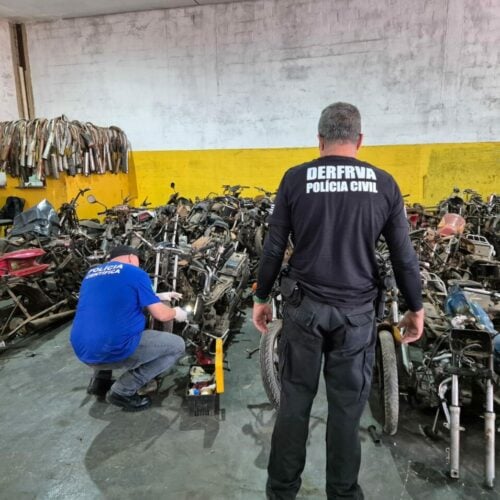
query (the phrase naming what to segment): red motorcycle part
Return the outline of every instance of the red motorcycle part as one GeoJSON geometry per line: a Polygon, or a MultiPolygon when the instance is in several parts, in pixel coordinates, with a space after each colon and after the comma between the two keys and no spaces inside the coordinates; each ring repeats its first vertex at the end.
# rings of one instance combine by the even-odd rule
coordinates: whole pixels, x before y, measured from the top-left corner
{"type": "Polygon", "coordinates": [[[23,277],[39,275],[46,271],[50,264],[43,264],[36,261],[47,252],[40,248],[28,248],[6,253],[0,256],[0,276],[8,276],[23,277]]]}

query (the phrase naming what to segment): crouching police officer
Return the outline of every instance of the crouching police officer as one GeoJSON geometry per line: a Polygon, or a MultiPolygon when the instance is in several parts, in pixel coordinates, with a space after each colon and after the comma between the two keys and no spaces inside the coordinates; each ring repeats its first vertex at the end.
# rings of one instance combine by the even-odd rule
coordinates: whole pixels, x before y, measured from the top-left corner
{"type": "Polygon", "coordinates": [[[95,370],[88,388],[89,393],[102,397],[106,396],[107,401],[128,411],[142,411],[151,405],[150,396],[138,394],[139,389],[145,386],[156,377],[171,368],[185,352],[185,344],[182,338],[174,334],[152,330],[144,330],[146,322],[144,308],[157,320],[164,322],[174,319],[180,322],[186,322],[187,313],[179,307],[171,308],[163,304],[160,297],[154,293],[148,273],[139,268],[139,257],[136,249],[126,246],[119,246],[111,250],[109,261],[89,270],[82,282],[77,309],[70,336],[71,344],[78,359],[95,370]],[[111,378],[113,369],[125,369],[123,373],[115,382],[111,378]]]}

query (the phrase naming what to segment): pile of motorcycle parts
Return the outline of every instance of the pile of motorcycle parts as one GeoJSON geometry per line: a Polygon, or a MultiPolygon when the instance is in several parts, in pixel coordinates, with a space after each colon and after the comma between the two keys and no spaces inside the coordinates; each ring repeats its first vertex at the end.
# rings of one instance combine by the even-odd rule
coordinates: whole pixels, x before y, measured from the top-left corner
{"type": "MultiPolygon", "coordinates": [[[[80,220],[77,215],[77,206],[88,189],[80,189],[76,196],[56,210],[46,199],[24,212],[16,219],[8,237],[0,240],[0,253],[36,247],[44,250],[43,262],[51,265],[46,271],[51,277],[40,282],[51,286],[51,295],[58,293],[63,282],[76,291],[89,266],[105,261],[112,247],[123,244],[133,246],[141,253],[142,266],[152,277],[156,292],[177,291],[183,295],[182,301],[175,304],[194,309],[191,319],[182,329],[173,332],[183,336],[187,345],[197,352],[214,353],[217,339],[227,342],[241,312],[241,304],[248,297],[247,284],[256,267],[264,233],[265,220],[272,206],[271,193],[265,193],[254,198],[244,198],[240,195],[245,186],[226,186],[224,194],[210,196],[194,203],[174,192],[163,206],[150,208],[146,198],[139,207],[132,206],[129,196],[118,205],[107,207],[91,194],[87,195],[87,202],[102,205],[101,220],[80,220]]],[[[164,324],[154,327],[170,331],[180,325],[164,324]]]]}
{"type": "Polygon", "coordinates": [[[419,204],[407,208],[411,230],[410,235],[416,251],[422,263],[426,265],[428,270],[435,273],[446,282],[451,279],[478,281],[484,288],[500,291],[500,197],[492,194],[485,202],[474,190],[466,189],[462,193],[455,187],[453,194],[435,207],[425,208],[419,204]]]}
{"type": "Polygon", "coordinates": [[[396,434],[398,426],[400,393],[404,395],[413,407],[436,410],[433,426],[424,428],[425,435],[435,439],[441,437],[449,439],[450,461],[450,477],[460,478],[460,432],[465,430],[460,423],[460,415],[463,408],[484,418],[485,461],[484,478],[486,487],[493,488],[495,465],[495,407],[500,406],[500,264],[496,250],[499,235],[497,221],[500,216],[500,199],[492,195],[485,203],[474,191],[466,190],[464,196],[459,196],[459,190],[454,190],[454,194],[432,210],[416,207],[409,210],[410,236],[420,261],[424,309],[426,314],[423,338],[412,344],[400,344],[401,335],[396,326],[407,307],[398,292],[385,246],[381,245],[382,260],[381,271],[384,278],[383,302],[379,312],[377,359],[374,383],[380,398],[382,409],[382,427],[387,434],[396,434]],[[440,424],[447,430],[442,432],[440,424]]]}

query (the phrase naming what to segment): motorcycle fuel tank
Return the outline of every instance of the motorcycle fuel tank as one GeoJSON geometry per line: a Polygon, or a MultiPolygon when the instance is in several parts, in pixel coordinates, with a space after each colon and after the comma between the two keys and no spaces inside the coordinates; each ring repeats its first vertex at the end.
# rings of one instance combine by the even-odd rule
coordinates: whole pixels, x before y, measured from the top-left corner
{"type": "Polygon", "coordinates": [[[248,254],[239,252],[234,252],[224,264],[220,272],[222,274],[233,277],[236,277],[240,275],[248,259],[248,254]]]}

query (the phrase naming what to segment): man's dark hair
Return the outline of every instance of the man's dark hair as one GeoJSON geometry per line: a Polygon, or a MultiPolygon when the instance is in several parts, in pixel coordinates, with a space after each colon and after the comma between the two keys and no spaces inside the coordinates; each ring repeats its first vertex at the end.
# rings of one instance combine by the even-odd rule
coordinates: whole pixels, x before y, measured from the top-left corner
{"type": "Polygon", "coordinates": [[[356,143],[361,132],[361,118],[359,110],[355,106],[348,103],[337,102],[328,106],[322,111],[318,125],[318,132],[319,136],[329,143],[331,142],[344,143],[348,142],[352,143],[356,143]]]}

